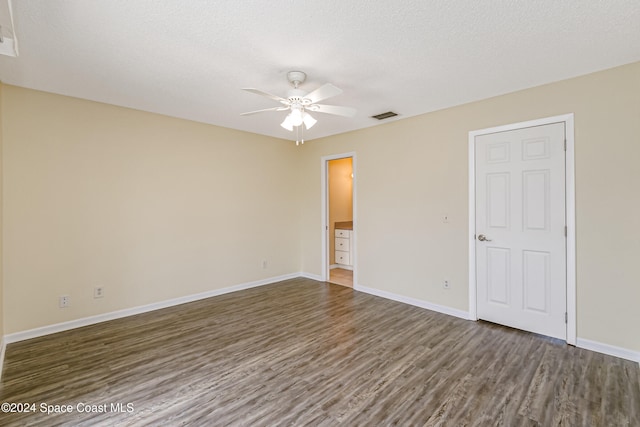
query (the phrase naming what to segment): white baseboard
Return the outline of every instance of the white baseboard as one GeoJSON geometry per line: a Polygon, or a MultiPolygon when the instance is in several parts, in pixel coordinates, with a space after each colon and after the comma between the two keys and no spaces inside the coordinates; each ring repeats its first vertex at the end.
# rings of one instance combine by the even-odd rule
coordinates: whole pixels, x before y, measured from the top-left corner
{"type": "Polygon", "coordinates": [[[360,285],[354,285],[355,290],[388,299],[407,304],[449,315],[467,320],[469,320],[469,313],[466,311],[456,309],[449,307],[431,303],[426,301],[400,295],[360,285]]]}
{"type": "Polygon", "coordinates": [[[322,279],[321,275],[318,275],[310,273],[309,273],[302,272],[298,274],[298,277],[301,277],[309,279],[318,281],[322,281],[322,279]]]}
{"type": "Polygon", "coordinates": [[[577,338],[576,346],[585,349],[609,355],[633,361],[640,363],[640,352],[635,351],[590,340],[587,339],[577,338]]]}
{"type": "Polygon", "coordinates": [[[237,285],[233,286],[185,296],[150,304],[116,311],[64,322],[5,335],[3,342],[3,351],[2,355],[4,355],[4,347],[7,344],[51,334],[116,319],[152,311],[199,300],[242,290],[265,285],[293,278],[300,277],[301,273],[292,273],[237,285]]]}

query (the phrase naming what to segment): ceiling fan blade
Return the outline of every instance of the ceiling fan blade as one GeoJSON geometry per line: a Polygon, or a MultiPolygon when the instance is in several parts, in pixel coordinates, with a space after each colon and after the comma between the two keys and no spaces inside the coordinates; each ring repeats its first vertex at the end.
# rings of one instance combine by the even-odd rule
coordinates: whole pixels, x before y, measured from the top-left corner
{"type": "Polygon", "coordinates": [[[271,108],[264,109],[248,112],[242,113],[240,114],[241,116],[250,115],[262,112],[273,111],[282,111],[287,110],[290,108],[288,107],[275,107],[271,108]]]}
{"type": "Polygon", "coordinates": [[[306,99],[310,99],[314,103],[340,94],[344,91],[331,84],[327,83],[305,96],[306,99]]]}
{"type": "Polygon", "coordinates": [[[357,111],[355,108],[339,106],[329,105],[317,104],[313,104],[310,109],[311,111],[342,116],[347,117],[354,117],[357,111]]]}
{"type": "Polygon", "coordinates": [[[288,105],[289,101],[286,99],[254,88],[245,88],[241,89],[258,95],[260,95],[288,105]]]}

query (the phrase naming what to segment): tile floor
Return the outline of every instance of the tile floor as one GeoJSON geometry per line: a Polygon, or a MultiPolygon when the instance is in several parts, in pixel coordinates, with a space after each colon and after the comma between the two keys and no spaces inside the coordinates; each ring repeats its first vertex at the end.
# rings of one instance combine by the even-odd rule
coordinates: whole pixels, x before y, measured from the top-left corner
{"type": "Polygon", "coordinates": [[[329,282],[332,283],[341,285],[349,287],[353,287],[353,271],[345,269],[339,268],[335,268],[330,270],[330,275],[329,282]]]}

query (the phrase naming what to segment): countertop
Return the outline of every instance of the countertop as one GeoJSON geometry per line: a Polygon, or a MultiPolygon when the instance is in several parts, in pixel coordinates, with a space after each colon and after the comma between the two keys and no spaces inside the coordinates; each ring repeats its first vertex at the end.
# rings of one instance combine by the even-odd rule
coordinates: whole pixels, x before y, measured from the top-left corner
{"type": "Polygon", "coordinates": [[[343,222],[335,222],[335,229],[353,230],[353,221],[345,221],[343,222]]]}

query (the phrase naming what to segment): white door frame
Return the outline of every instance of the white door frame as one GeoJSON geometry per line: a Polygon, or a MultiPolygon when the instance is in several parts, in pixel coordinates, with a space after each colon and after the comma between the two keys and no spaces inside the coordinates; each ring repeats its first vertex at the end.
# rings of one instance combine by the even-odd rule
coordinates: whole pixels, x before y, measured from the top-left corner
{"type": "Polygon", "coordinates": [[[567,114],[473,131],[469,132],[469,274],[469,319],[478,321],[477,312],[477,303],[476,294],[477,290],[476,275],[476,251],[475,230],[476,222],[475,209],[476,205],[475,194],[475,138],[481,135],[555,123],[565,123],[566,148],[565,161],[565,184],[567,238],[566,243],[567,331],[567,344],[576,345],[577,332],[576,281],[576,248],[575,215],[575,163],[574,117],[573,113],[567,114]]]}
{"type": "Polygon", "coordinates": [[[357,195],[356,152],[350,152],[346,153],[324,156],[321,159],[321,242],[322,254],[321,258],[322,266],[321,281],[328,281],[330,268],[329,261],[329,249],[328,222],[329,218],[328,211],[328,161],[346,158],[352,158],[353,184],[352,190],[353,228],[353,238],[351,242],[352,248],[353,259],[351,260],[353,268],[353,284],[355,289],[357,283],[357,240],[356,236],[357,212],[357,195]]]}

